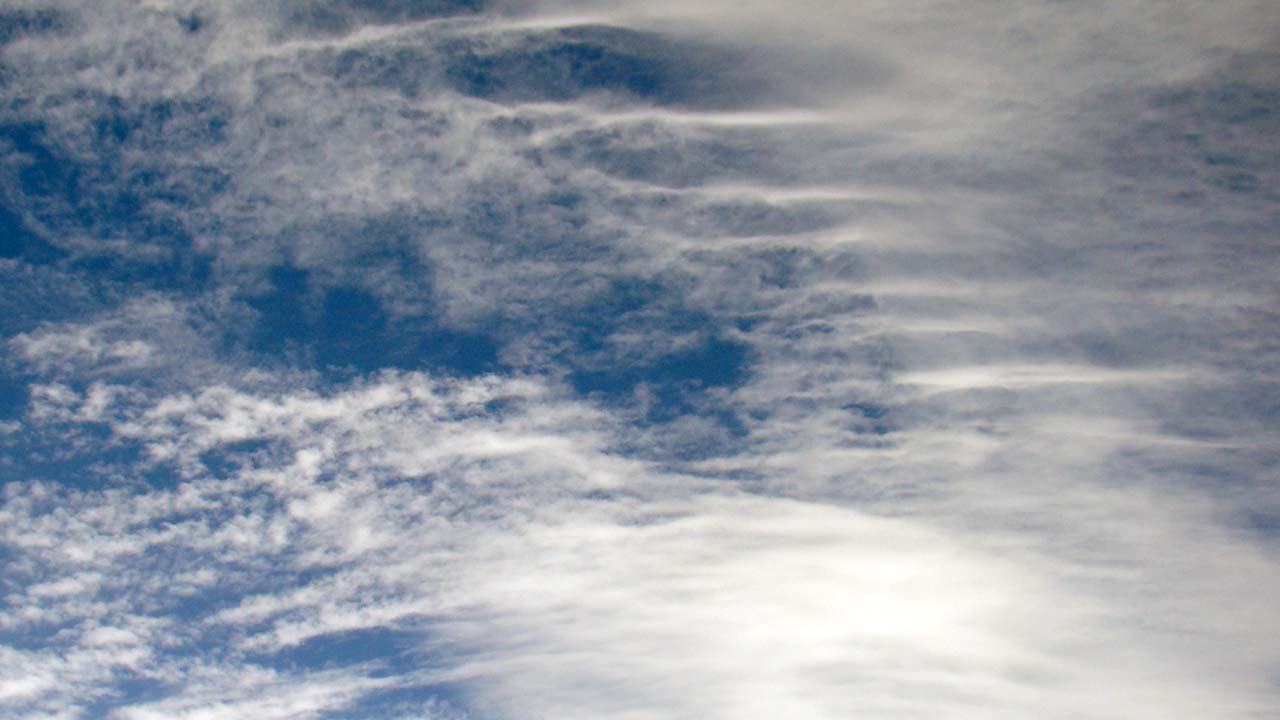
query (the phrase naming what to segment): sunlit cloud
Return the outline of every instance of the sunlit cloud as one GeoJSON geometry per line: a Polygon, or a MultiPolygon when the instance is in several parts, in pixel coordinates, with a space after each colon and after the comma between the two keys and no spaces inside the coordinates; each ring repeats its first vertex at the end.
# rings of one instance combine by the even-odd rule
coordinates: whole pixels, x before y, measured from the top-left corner
{"type": "Polygon", "coordinates": [[[1276,360],[1277,14],[1271,2],[840,3],[392,0],[23,2],[0,12],[0,559],[0,715],[27,718],[794,718],[1257,718],[1277,712],[1280,659],[1276,360]]]}

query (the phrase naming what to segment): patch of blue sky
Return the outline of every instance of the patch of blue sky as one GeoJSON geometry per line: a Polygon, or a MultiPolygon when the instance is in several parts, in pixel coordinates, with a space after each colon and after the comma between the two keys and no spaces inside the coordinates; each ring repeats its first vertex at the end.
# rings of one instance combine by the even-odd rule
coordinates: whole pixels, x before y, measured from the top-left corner
{"type": "Polygon", "coordinates": [[[29,228],[17,209],[0,205],[0,258],[12,259],[35,264],[46,264],[65,257],[67,253],[41,238],[29,228]]]}
{"type": "Polygon", "coordinates": [[[750,106],[764,88],[744,69],[746,58],[729,49],[683,41],[659,34],[601,25],[583,25],[527,34],[514,39],[508,38],[499,46],[462,40],[446,44],[444,76],[455,89],[464,94],[502,102],[563,102],[592,94],[609,93],[622,99],[698,109],[750,106]]]}
{"type": "Polygon", "coordinates": [[[280,648],[269,654],[250,654],[246,657],[252,662],[278,670],[291,672],[330,669],[359,665],[372,664],[376,669],[376,674],[398,676],[421,669],[423,663],[422,648],[429,640],[428,633],[410,628],[380,626],[331,633],[306,639],[296,645],[280,648]]]}
{"type": "Polygon", "coordinates": [[[120,673],[104,690],[100,696],[89,701],[80,708],[80,713],[85,717],[110,717],[114,711],[131,706],[158,701],[170,695],[177,689],[172,683],[160,678],[126,673],[120,673]]]}
{"type": "MultiPolygon", "coordinates": [[[[631,396],[640,384],[676,388],[683,387],[695,392],[713,388],[728,387],[741,383],[748,373],[749,345],[710,335],[696,341],[689,347],[682,347],[671,352],[631,363],[606,360],[603,368],[576,370],[569,375],[570,383],[580,392],[587,394],[599,393],[607,397],[631,396]]],[[[579,348],[570,348],[571,353],[579,348]]]]}
{"type": "Polygon", "coordinates": [[[30,36],[36,36],[53,32],[63,28],[66,22],[64,15],[55,8],[22,8],[0,8],[0,46],[15,39],[30,36]]]}
{"type": "Polygon", "coordinates": [[[285,451],[267,439],[259,438],[252,438],[223,444],[200,453],[199,459],[205,470],[211,477],[228,477],[252,468],[279,463],[282,455],[285,451]]]}
{"type": "Polygon", "coordinates": [[[644,414],[651,422],[697,411],[697,404],[689,402],[690,396],[703,396],[707,390],[735,387],[746,381],[750,371],[750,347],[726,334],[715,318],[683,304],[678,291],[664,282],[623,279],[610,284],[606,290],[572,313],[549,319],[557,349],[554,358],[568,370],[567,380],[577,392],[614,402],[636,402],[636,391],[643,386],[658,401],[644,414]]]}
{"type": "MultiPolygon", "coordinates": [[[[226,182],[214,171],[197,167],[138,166],[122,157],[156,149],[151,145],[165,138],[166,150],[182,149],[184,143],[164,126],[173,113],[201,112],[191,108],[175,109],[175,104],[164,100],[136,117],[113,111],[94,120],[94,138],[85,149],[67,146],[40,123],[17,123],[0,126],[0,141],[14,153],[7,171],[5,205],[0,220],[7,232],[0,255],[39,264],[66,261],[68,267],[96,280],[109,279],[187,292],[197,289],[210,278],[210,260],[195,250],[181,214],[198,208],[226,182]],[[120,242],[133,246],[132,252],[120,253],[120,242]]],[[[215,129],[201,142],[218,142],[215,129]]]]}
{"type": "Polygon", "coordinates": [[[268,273],[271,289],[246,301],[256,311],[257,321],[246,342],[249,349],[268,358],[284,358],[304,369],[316,368],[333,381],[347,380],[384,369],[423,370],[466,377],[502,370],[498,355],[499,343],[489,335],[445,328],[424,317],[397,318],[387,312],[372,293],[357,287],[322,287],[311,281],[308,271],[279,266],[268,273]]]}
{"type": "Polygon", "coordinates": [[[352,48],[333,55],[319,54],[313,61],[326,65],[345,86],[356,88],[387,88],[412,99],[436,91],[439,82],[464,95],[507,104],[538,102],[564,102],[587,98],[608,98],[616,102],[704,109],[743,108],[760,102],[766,87],[752,80],[743,59],[730,50],[617,27],[588,25],[528,32],[513,37],[507,32],[498,43],[493,37],[453,38],[434,45],[352,48]]]}
{"type": "Polygon", "coordinates": [[[151,464],[135,444],[119,442],[105,426],[72,429],[67,427],[53,429],[47,428],[39,436],[34,432],[18,433],[0,440],[0,446],[13,455],[18,462],[0,473],[13,480],[52,482],[72,488],[88,490],[114,487],[125,481],[155,487],[171,487],[176,481],[170,469],[151,464]]]}
{"type": "Polygon", "coordinates": [[[19,377],[9,376],[6,372],[0,371],[0,421],[12,420],[18,418],[26,412],[28,398],[27,383],[19,377]]]}

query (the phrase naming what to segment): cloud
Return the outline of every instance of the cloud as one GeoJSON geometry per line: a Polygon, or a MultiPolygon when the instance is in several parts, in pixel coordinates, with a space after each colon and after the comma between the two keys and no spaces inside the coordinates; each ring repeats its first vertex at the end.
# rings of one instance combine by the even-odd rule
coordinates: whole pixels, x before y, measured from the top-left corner
{"type": "Polygon", "coordinates": [[[212,718],[218,720],[237,720],[241,718],[298,718],[315,717],[318,713],[348,704],[361,693],[387,683],[372,679],[355,680],[330,673],[320,673],[313,677],[283,677],[264,669],[249,669],[238,673],[213,672],[189,685],[180,697],[136,706],[120,712],[117,716],[126,720],[150,720],[154,718],[212,718]]]}
{"type": "Polygon", "coordinates": [[[955,4],[723,3],[379,3],[29,3],[0,17],[5,108],[0,109],[0,222],[4,361],[0,366],[3,462],[0,708],[18,717],[941,717],[1251,717],[1275,710],[1277,560],[1275,313],[1274,11],[1268,3],[955,4]]]}
{"type": "MultiPolygon", "coordinates": [[[[1050,431],[1033,447],[1022,435],[995,439],[969,464],[917,431],[896,439],[898,454],[872,452],[857,464],[807,457],[840,474],[845,494],[889,471],[885,489],[950,465],[948,483],[898,503],[874,492],[857,502],[786,484],[800,469],[779,452],[761,472],[770,492],[745,494],[730,482],[677,474],[610,454],[597,410],[552,396],[534,380],[435,381],[419,375],[390,375],[331,395],[261,395],[224,388],[127,404],[111,413],[115,434],[143,443],[150,456],[173,467],[181,483],[134,493],[86,491],[46,502],[47,487],[12,488],[6,510],[7,546],[50,580],[27,585],[30,597],[59,598],[51,616],[8,617],[8,627],[85,626],[76,642],[87,650],[123,642],[150,676],[190,675],[189,658],[215,642],[232,651],[215,670],[229,679],[210,690],[193,678],[166,699],[122,704],[120,717],[190,712],[295,714],[327,712],[394,684],[452,686],[479,712],[502,718],[528,712],[623,716],[634,711],[733,715],[756,707],[823,718],[847,712],[939,714],[963,707],[1010,718],[1046,703],[1063,717],[1101,715],[1092,689],[1105,678],[1121,678],[1127,693],[1106,712],[1195,716],[1230,698],[1265,702],[1248,680],[1269,651],[1257,631],[1271,620],[1264,593],[1244,605],[1235,589],[1277,582],[1274,560],[1212,520],[1213,505],[1184,492],[1161,497],[1139,481],[1125,487],[1084,473],[1102,453],[1088,450],[1067,464],[1060,433],[1050,431]],[[289,677],[289,693],[274,691],[274,660],[330,637],[390,629],[426,643],[421,666],[385,676],[356,664],[312,680],[289,677]],[[157,618],[199,608],[195,626],[158,625],[146,634],[88,622],[139,610],[157,618]],[[152,582],[172,562],[203,569],[194,588],[164,600],[152,582]],[[1029,463],[1056,473],[1008,484],[1029,463]],[[1210,653],[1204,643],[1230,643],[1232,654],[1210,653]],[[208,598],[192,608],[189,591],[208,598]]],[[[103,679],[87,661],[44,671],[89,690],[103,679]]]]}

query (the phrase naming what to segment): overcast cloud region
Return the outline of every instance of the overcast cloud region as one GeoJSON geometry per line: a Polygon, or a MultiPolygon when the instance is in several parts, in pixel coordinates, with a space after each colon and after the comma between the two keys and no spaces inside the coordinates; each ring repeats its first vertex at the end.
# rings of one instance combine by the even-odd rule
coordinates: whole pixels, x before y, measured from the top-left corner
{"type": "Polygon", "coordinates": [[[0,14],[0,717],[39,720],[481,720],[592,719],[1254,720],[1280,717],[1280,6],[1269,0],[790,2],[547,0],[9,0],[0,14]]]}

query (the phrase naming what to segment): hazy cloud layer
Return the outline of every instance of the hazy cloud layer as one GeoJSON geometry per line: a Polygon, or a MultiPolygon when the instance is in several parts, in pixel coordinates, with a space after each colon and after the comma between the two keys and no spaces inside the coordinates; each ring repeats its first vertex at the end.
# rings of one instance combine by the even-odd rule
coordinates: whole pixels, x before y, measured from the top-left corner
{"type": "Polygon", "coordinates": [[[1280,595],[1277,292],[1278,13],[1269,2],[800,3],[422,2],[120,2],[18,2],[0,13],[0,559],[0,714],[17,717],[200,718],[1256,718],[1280,713],[1280,595]]]}

